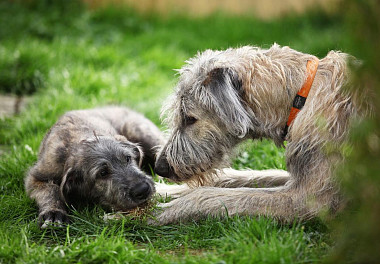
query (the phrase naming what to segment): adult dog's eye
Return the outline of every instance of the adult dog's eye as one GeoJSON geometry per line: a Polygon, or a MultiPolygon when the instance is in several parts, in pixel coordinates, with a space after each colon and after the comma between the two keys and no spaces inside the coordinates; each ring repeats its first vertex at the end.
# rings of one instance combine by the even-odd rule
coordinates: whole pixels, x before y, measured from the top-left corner
{"type": "Polygon", "coordinates": [[[127,163],[130,163],[131,159],[131,156],[130,155],[126,155],[125,158],[127,163]]]}
{"type": "Polygon", "coordinates": [[[186,116],[185,119],[185,123],[186,125],[190,125],[194,124],[197,120],[195,117],[191,116],[186,116]]]}
{"type": "Polygon", "coordinates": [[[109,173],[109,169],[107,165],[103,165],[98,174],[99,177],[103,178],[107,177],[109,173]]]}

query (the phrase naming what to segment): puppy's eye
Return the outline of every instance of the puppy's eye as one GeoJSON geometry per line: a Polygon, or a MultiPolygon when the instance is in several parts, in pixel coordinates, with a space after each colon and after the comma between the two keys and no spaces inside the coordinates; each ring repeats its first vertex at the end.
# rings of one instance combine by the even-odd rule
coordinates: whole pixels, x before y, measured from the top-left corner
{"type": "Polygon", "coordinates": [[[107,177],[109,173],[109,169],[107,165],[106,165],[102,166],[102,167],[98,173],[98,177],[103,178],[107,177]]]}
{"type": "Polygon", "coordinates": [[[190,125],[194,124],[197,120],[195,117],[191,116],[185,116],[185,123],[186,125],[190,125]]]}
{"type": "Polygon", "coordinates": [[[131,156],[130,155],[126,155],[125,158],[127,163],[130,163],[131,159],[131,156]]]}

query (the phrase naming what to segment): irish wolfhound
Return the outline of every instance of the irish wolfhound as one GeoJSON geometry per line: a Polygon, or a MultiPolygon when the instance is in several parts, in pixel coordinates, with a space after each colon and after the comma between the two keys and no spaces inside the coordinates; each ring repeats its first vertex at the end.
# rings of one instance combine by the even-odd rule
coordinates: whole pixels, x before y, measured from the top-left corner
{"type": "Polygon", "coordinates": [[[212,179],[214,186],[230,188],[205,187],[195,188],[179,198],[163,205],[163,211],[157,215],[157,223],[164,224],[182,220],[221,215],[261,215],[272,216],[286,221],[296,218],[306,219],[315,216],[319,211],[335,212],[342,202],[332,175],[334,167],[341,158],[338,152],[327,154],[326,149],[337,150],[345,141],[350,124],[353,119],[360,116],[354,94],[342,88],[348,83],[348,54],[332,51],[324,58],[319,60],[314,56],[296,51],[287,47],[281,47],[276,44],[266,50],[249,46],[221,51],[208,50],[189,60],[180,71],[180,78],[174,95],[169,99],[164,111],[171,133],[156,162],[155,171],[160,175],[179,181],[195,180],[206,182],[212,179]],[[233,148],[245,139],[271,138],[279,146],[287,139],[286,158],[288,173],[284,171],[251,171],[217,170],[227,165],[233,148]],[[301,93],[300,88],[307,84],[311,87],[309,95],[301,93]],[[293,110],[299,111],[294,120],[289,119],[289,115],[294,116],[293,110]],[[243,188],[258,185],[268,188],[243,188]],[[292,109],[292,105],[300,109],[304,103],[302,110],[292,109]]]}
{"type": "Polygon", "coordinates": [[[26,177],[25,182],[27,192],[31,198],[36,200],[39,208],[39,221],[43,229],[53,222],[59,224],[68,221],[67,210],[67,205],[82,203],[97,203],[108,209],[124,211],[134,208],[145,202],[151,197],[155,190],[153,180],[139,169],[143,165],[149,171],[149,164],[154,164],[156,146],[163,144],[163,138],[159,129],[151,122],[141,115],[128,109],[119,107],[107,107],[97,109],[72,111],[65,114],[59,120],[50,130],[42,142],[37,163],[31,168],[26,177]]]}

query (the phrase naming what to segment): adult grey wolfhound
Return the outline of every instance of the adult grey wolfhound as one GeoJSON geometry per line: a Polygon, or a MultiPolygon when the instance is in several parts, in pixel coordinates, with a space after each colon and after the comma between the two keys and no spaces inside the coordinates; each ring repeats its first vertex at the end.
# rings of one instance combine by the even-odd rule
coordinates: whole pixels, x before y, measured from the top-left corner
{"type": "Polygon", "coordinates": [[[313,217],[322,210],[333,213],[339,209],[342,201],[332,176],[334,167],[342,158],[338,151],[328,154],[325,149],[336,150],[344,143],[353,119],[360,116],[357,100],[352,91],[343,89],[349,82],[348,61],[349,55],[331,50],[325,58],[319,60],[314,56],[296,51],[288,47],[281,47],[275,44],[270,49],[262,49],[248,46],[222,51],[208,50],[187,61],[186,65],[179,71],[180,77],[174,94],[163,109],[170,132],[167,144],[163,147],[155,165],[155,171],[160,175],[178,181],[187,181],[196,180],[205,186],[192,189],[177,199],[162,205],[162,211],[156,215],[156,223],[163,224],[189,219],[197,219],[208,216],[229,215],[261,215],[272,216],[287,222],[295,218],[304,219],[313,217]],[[219,170],[227,165],[233,149],[238,144],[247,139],[259,139],[270,138],[279,146],[287,139],[286,152],[287,172],[279,170],[263,171],[235,171],[231,169],[219,170]],[[308,98],[297,96],[297,93],[309,78],[307,65],[309,61],[320,62],[314,70],[315,76],[308,98]],[[286,131],[286,126],[292,106],[299,104],[299,99],[305,104],[286,131]],[[258,186],[265,188],[246,188],[258,186]]]}
{"type": "Polygon", "coordinates": [[[25,182],[27,192],[32,199],[36,200],[39,208],[39,222],[43,229],[54,223],[58,225],[64,222],[68,222],[67,206],[88,203],[99,204],[110,210],[125,211],[132,209],[145,202],[151,197],[155,190],[154,184],[151,178],[140,169],[142,165],[149,171],[148,164],[154,165],[155,157],[155,147],[164,143],[160,130],[150,121],[140,114],[128,109],[119,107],[106,107],[97,109],[72,111],[63,115],[47,134],[42,142],[37,163],[31,168],[26,177],[25,182]]]}

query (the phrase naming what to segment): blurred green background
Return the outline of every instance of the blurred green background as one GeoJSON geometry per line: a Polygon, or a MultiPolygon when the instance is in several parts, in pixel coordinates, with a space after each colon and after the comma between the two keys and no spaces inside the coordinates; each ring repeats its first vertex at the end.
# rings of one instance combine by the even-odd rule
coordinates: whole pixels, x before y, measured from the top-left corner
{"type": "MultiPolygon", "coordinates": [[[[334,12],[316,7],[302,13],[289,13],[264,20],[250,13],[237,15],[224,11],[201,16],[188,16],[183,14],[160,14],[153,12],[140,13],[129,7],[118,5],[89,8],[81,2],[69,0],[32,0],[28,1],[0,1],[0,109],[10,104],[10,109],[0,119],[0,263],[102,263],[106,262],[127,263],[302,263],[310,262],[352,263],[376,263],[379,259],[380,237],[379,150],[379,87],[380,5],[378,1],[345,0],[340,2],[334,12]],[[39,145],[45,133],[65,111],[111,104],[125,105],[141,112],[160,126],[160,107],[175,85],[177,77],[174,70],[180,68],[185,60],[206,49],[222,49],[247,45],[270,47],[274,42],[322,57],[330,50],[341,50],[355,55],[365,63],[356,77],[361,94],[369,93],[368,101],[373,102],[375,115],[370,119],[357,124],[352,134],[353,152],[346,155],[347,161],[337,176],[342,182],[342,190],[349,199],[348,209],[334,221],[316,220],[284,226],[272,219],[237,217],[219,221],[210,218],[201,222],[161,227],[151,227],[140,221],[128,218],[107,224],[102,219],[104,212],[101,208],[91,208],[72,212],[73,223],[65,229],[40,231],[36,223],[37,207],[24,195],[23,178],[28,168],[36,161],[39,145]]],[[[284,151],[268,141],[246,143],[239,148],[233,166],[240,169],[248,167],[255,169],[280,168],[285,170],[284,151]]]]}

